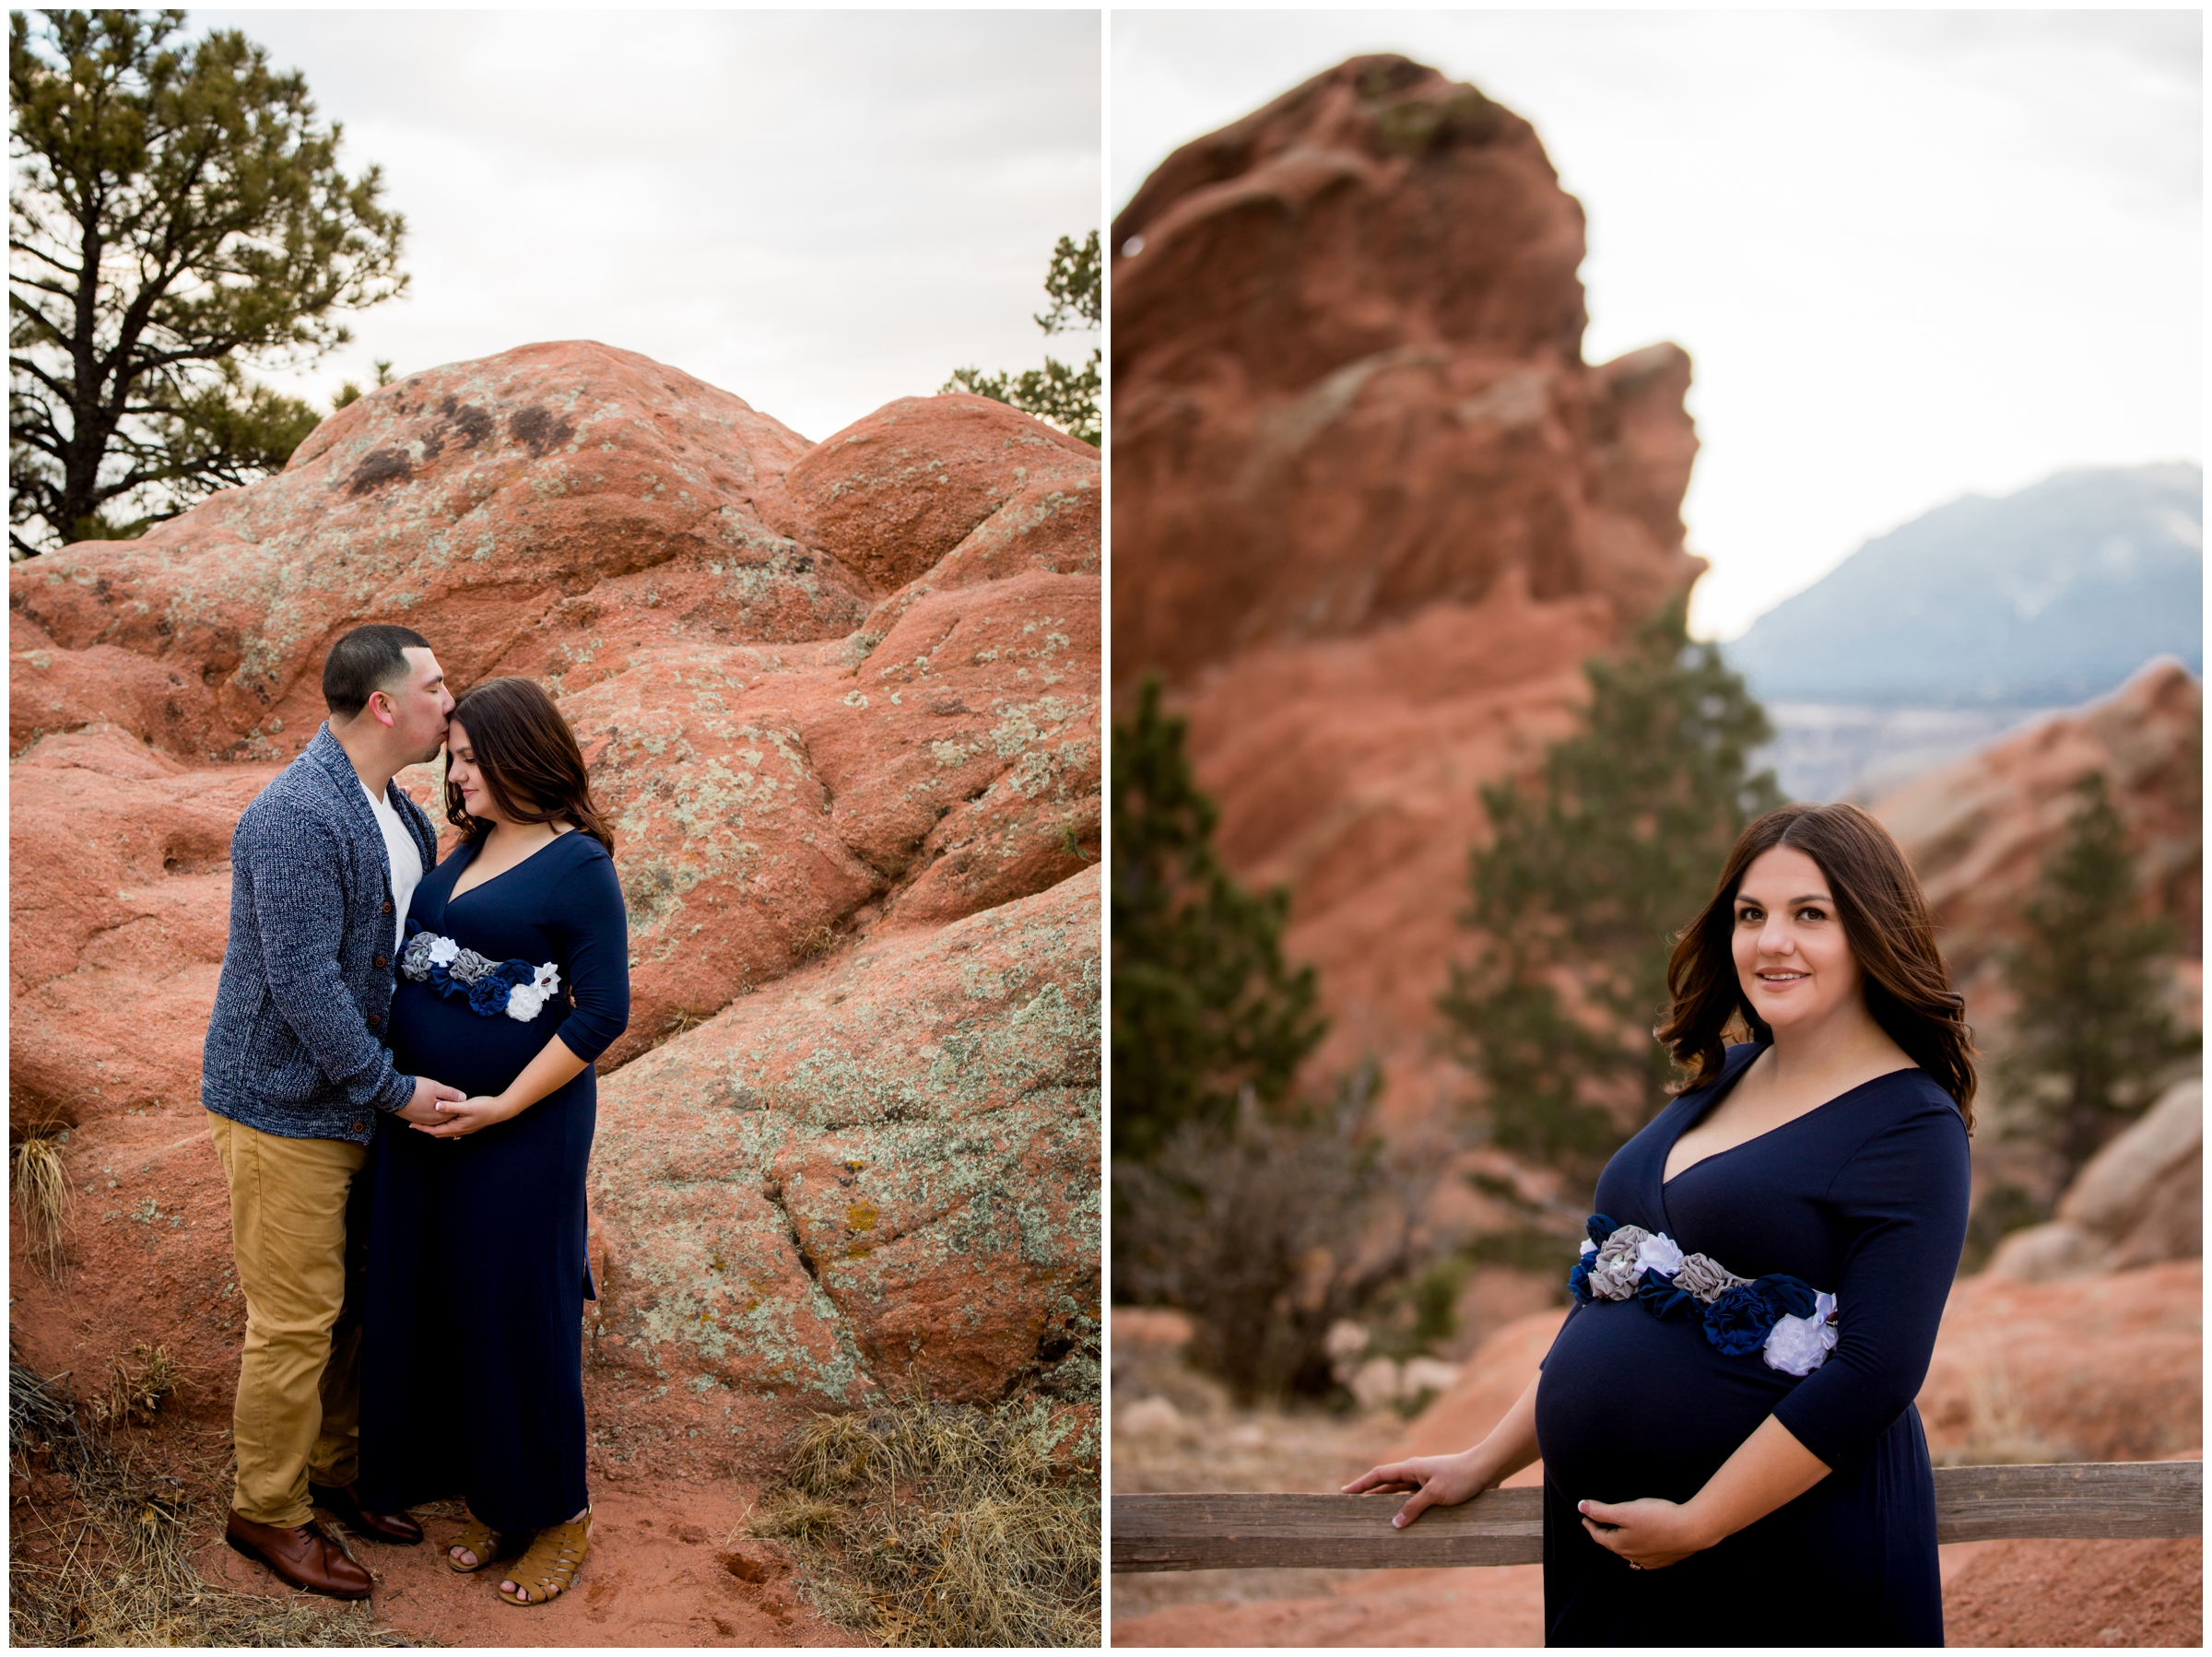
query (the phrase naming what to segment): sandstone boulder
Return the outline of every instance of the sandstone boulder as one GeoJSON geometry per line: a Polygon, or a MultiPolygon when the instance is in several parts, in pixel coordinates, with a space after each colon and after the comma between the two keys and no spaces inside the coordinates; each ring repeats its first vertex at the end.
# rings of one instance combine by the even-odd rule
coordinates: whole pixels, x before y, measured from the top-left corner
{"type": "Polygon", "coordinates": [[[1689,361],[1676,347],[1656,346],[1594,370],[1582,361],[1583,220],[1527,123],[1478,92],[1401,57],[1353,58],[1163,161],[1113,224],[1117,687],[1151,666],[1179,680],[1260,644],[1364,634],[1439,603],[1477,604],[1512,570],[1539,601],[1598,594],[1614,623],[1641,620],[1700,568],[1683,550],[1679,507],[1696,442],[1682,405],[1689,361]]]}
{"type": "MultiPolygon", "coordinates": [[[[1095,1393],[1100,626],[1097,453],[984,399],[908,399],[816,447],[735,397],[638,355],[571,342],[430,370],[371,394],[323,425],[279,476],[213,499],[135,542],[79,544],[12,570],[12,1129],[65,1132],[72,1266],[57,1285],[17,1255],[18,1329],[32,1362],[96,1376],[135,1339],[170,1344],[210,1422],[226,1414],[243,1317],[229,1276],[227,1206],[196,1098],[201,1046],[228,928],[229,836],[239,812],[318,728],[322,652],[348,626],[400,618],[431,636],[456,687],[494,673],[538,676],[567,711],[617,829],[633,943],[631,1029],[605,1058],[594,1261],[611,1261],[588,1369],[606,1468],[653,1447],[700,1468],[764,1463],[803,1414],[903,1386],[979,1400],[1025,1387],[1087,1410],[1095,1393]],[[882,1090],[842,1098],[854,1075],[882,1090]]],[[[439,817],[436,767],[400,779],[439,817]]]]}
{"type": "Polygon", "coordinates": [[[791,468],[780,525],[807,546],[837,546],[840,558],[887,593],[932,572],[938,588],[1037,569],[1064,573],[1098,573],[1100,505],[1098,452],[1091,447],[981,395],[955,394],[899,400],[818,444],[791,468]]]}
{"type": "Polygon", "coordinates": [[[613,1399],[652,1401],[655,1423],[667,1414],[664,1392],[715,1427],[758,1419],[752,1399],[783,1400],[791,1416],[827,1398],[857,1404],[879,1386],[961,1401],[991,1401],[1026,1379],[1065,1396],[1094,1396],[1098,1381],[1099,1141],[1097,870],[939,930],[869,944],[734,1006],[609,1079],[594,1153],[594,1209],[605,1234],[608,1286],[592,1347],[613,1399]]]}
{"type": "Polygon", "coordinates": [[[1933,1457],[1947,1463],[2162,1459],[2200,1446],[2202,1435],[2202,1261],[2189,1260],[2042,1282],[2022,1282],[1985,1272],[1955,1284],[1918,1403],[1933,1457]]]}
{"type": "Polygon", "coordinates": [[[2203,1078],[2197,1077],[2173,1085],[2133,1124],[2099,1150],[2066,1190],[2051,1222],[2017,1231],[2003,1240],[1984,1269],[1997,1275],[2033,1281],[2202,1256],[2203,1078]]]}
{"type": "Polygon", "coordinates": [[[2187,957],[2202,955],[2201,685],[2179,663],[2155,659],[2112,694],[2078,710],[2049,716],[1875,803],[1870,808],[1889,828],[1912,861],[1944,930],[1944,950],[1955,975],[1974,978],[2004,944],[2018,937],[2021,905],[2034,890],[2043,861],[2064,841],[2079,802],[2074,786],[2089,772],[2102,772],[2133,841],[2148,901],[2177,923],[2187,957]]]}

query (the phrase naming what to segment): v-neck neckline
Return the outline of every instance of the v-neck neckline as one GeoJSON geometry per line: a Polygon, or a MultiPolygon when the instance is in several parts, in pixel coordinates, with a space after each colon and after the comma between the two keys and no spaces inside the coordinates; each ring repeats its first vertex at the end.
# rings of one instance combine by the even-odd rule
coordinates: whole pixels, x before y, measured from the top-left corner
{"type": "Polygon", "coordinates": [[[1865,1088],[1892,1077],[1922,1067],[1911,1064],[1871,1077],[1804,1111],[1747,1139],[1696,1159],[1670,1177],[1664,1170],[1677,1143],[1717,1107],[1769,1046],[1761,1045],[1733,1075],[1724,1076],[1695,1115],[1680,1123],[1669,1139],[1658,1161],[1659,1188],[1663,1218],[1666,1189],[1697,1168],[1757,1144],[1816,1116],[1865,1088]]]}
{"type": "MultiPolygon", "coordinates": [[[[564,832],[559,832],[549,840],[507,868],[464,890],[450,890],[445,900],[448,906],[477,892],[515,872],[572,834],[580,831],[571,828],[564,832]]],[[[473,864],[481,849],[480,845],[471,845],[469,859],[455,875],[455,887],[473,864]]]]}

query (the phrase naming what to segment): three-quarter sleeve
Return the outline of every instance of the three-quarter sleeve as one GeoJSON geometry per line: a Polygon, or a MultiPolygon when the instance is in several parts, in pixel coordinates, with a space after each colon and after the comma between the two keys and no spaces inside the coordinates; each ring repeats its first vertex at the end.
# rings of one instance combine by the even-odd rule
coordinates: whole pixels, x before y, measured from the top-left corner
{"type": "Polygon", "coordinates": [[[629,946],[626,911],[612,859],[600,849],[599,854],[586,857],[560,881],[554,892],[552,931],[562,945],[574,1005],[556,1032],[569,1050],[588,1064],[596,1059],[627,1028],[629,1011],[629,946]]]}
{"type": "Polygon", "coordinates": [[[1959,1262],[1968,1219],[1971,1176],[1966,1130],[1958,1111],[1946,1101],[1929,1106],[1874,1134],[1841,1169],[1824,1198],[1845,1241],[1836,1296],[1838,1343],[1826,1360],[1776,1406],[1773,1415],[1803,1445],[1832,1470],[1866,1447],[1912,1404],[1925,1376],[1947,1299],[1959,1262]]]}

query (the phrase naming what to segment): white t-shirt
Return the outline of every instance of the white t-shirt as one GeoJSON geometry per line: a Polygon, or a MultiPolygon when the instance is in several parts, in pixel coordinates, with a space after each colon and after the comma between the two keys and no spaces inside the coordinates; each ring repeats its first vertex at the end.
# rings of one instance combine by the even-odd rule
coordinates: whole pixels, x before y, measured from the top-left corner
{"type": "Polygon", "coordinates": [[[369,791],[364,781],[360,784],[369,798],[386,843],[395,916],[394,953],[405,937],[404,929],[412,896],[424,874],[420,852],[402,818],[386,799],[369,791]]]}

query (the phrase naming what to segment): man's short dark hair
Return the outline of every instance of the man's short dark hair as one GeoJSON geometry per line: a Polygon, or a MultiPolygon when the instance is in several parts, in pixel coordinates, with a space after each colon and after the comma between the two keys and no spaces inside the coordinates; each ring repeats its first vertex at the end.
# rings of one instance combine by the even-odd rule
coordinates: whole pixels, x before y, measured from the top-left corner
{"type": "Polygon", "coordinates": [[[406,677],[409,668],[404,653],[406,648],[429,648],[429,640],[416,631],[397,625],[373,624],[354,629],[340,638],[328,653],[323,671],[323,691],[332,717],[346,722],[357,717],[375,691],[389,688],[406,677]]]}

